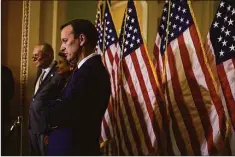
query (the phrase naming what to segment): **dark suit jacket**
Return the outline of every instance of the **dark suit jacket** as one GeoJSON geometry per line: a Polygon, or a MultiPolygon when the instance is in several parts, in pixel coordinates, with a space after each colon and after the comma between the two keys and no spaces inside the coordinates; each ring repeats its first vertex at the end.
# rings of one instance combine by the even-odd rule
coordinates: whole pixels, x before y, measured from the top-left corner
{"type": "Polygon", "coordinates": [[[100,155],[99,146],[99,139],[101,132],[101,126],[102,118],[105,112],[110,97],[111,89],[109,75],[102,63],[100,54],[89,59],[78,69],[76,69],[72,77],[65,90],[65,92],[62,98],[62,104],[57,105],[57,109],[55,113],[50,116],[52,116],[51,123],[58,126],[58,128],[71,128],[72,136],[67,136],[72,138],[71,151],[68,155],[100,155]]]}
{"type": "MultiPolygon", "coordinates": [[[[47,128],[48,102],[51,100],[55,99],[58,95],[63,87],[64,83],[62,80],[62,77],[56,74],[56,61],[47,75],[42,82],[37,91],[33,96],[33,98],[29,108],[29,126],[28,126],[31,131],[35,133],[45,133],[47,128]]],[[[41,70],[39,70],[37,78],[35,82],[35,85],[41,73],[41,70]]]]}
{"type": "Polygon", "coordinates": [[[10,101],[13,99],[15,87],[15,84],[12,72],[9,68],[3,65],[2,64],[2,69],[1,67],[2,72],[1,87],[2,91],[1,94],[2,114],[2,121],[5,125],[5,121],[7,123],[11,121],[10,116],[10,101]]]}

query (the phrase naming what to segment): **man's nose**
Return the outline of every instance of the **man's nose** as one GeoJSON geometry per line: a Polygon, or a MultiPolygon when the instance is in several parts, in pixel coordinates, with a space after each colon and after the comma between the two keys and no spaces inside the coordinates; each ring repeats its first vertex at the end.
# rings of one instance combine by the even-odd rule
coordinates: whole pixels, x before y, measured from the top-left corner
{"type": "Polygon", "coordinates": [[[37,61],[38,57],[34,56],[32,56],[32,59],[33,61],[37,61]]]}
{"type": "Polygon", "coordinates": [[[64,53],[65,49],[65,46],[64,48],[63,43],[60,48],[60,51],[64,53]]]}

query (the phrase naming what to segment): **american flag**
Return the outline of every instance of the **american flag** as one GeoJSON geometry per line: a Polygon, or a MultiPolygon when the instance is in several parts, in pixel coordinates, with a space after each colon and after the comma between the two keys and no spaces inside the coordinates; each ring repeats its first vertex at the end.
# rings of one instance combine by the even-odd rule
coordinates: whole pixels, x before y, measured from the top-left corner
{"type": "Polygon", "coordinates": [[[96,16],[95,24],[98,34],[98,41],[96,47],[96,52],[100,54],[103,54],[103,21],[102,12],[103,2],[101,1],[99,1],[98,4],[96,16]]]}
{"type": "MultiPolygon", "coordinates": [[[[104,51],[103,56],[103,58],[104,64],[109,73],[110,77],[111,87],[111,97],[110,102],[103,118],[101,132],[101,138],[102,142],[105,142],[104,147],[104,155],[115,155],[115,152],[116,148],[111,148],[113,147],[114,139],[114,133],[116,126],[117,122],[114,115],[114,108],[118,103],[119,102],[118,95],[118,75],[119,61],[119,57],[117,53],[117,49],[118,39],[115,27],[113,22],[112,17],[110,10],[109,3],[107,2],[106,1],[103,19],[99,20],[101,21],[99,22],[103,24],[98,24],[96,25],[102,27],[97,29],[99,33],[98,44],[100,48],[104,51]]],[[[103,9],[98,9],[101,10],[103,9]]]]}
{"type": "Polygon", "coordinates": [[[156,76],[154,74],[154,70],[143,41],[137,15],[136,9],[133,0],[128,0],[127,6],[124,19],[122,25],[121,33],[119,39],[120,47],[118,47],[119,51],[122,55],[121,69],[120,73],[121,77],[120,94],[120,104],[118,105],[116,110],[119,121],[118,132],[118,141],[117,145],[118,151],[118,155],[155,155],[160,154],[162,146],[161,142],[164,141],[162,134],[162,119],[161,112],[162,106],[160,105],[161,101],[160,93],[157,84],[156,76]]]}
{"type": "Polygon", "coordinates": [[[215,78],[207,60],[194,19],[192,10],[190,4],[185,0],[173,0],[165,4],[162,15],[155,43],[154,53],[155,59],[155,67],[157,72],[158,78],[161,78],[161,81],[165,94],[167,110],[170,116],[169,125],[170,135],[170,139],[167,144],[168,151],[169,155],[218,155],[223,149],[225,138],[227,131],[226,125],[227,123],[225,112],[221,99],[216,91],[218,91],[215,78]],[[169,27],[167,31],[168,11],[169,13],[169,27]]]}
{"type": "Polygon", "coordinates": [[[216,63],[216,67],[221,85],[226,104],[227,113],[232,125],[231,129],[232,133],[230,141],[231,154],[235,156],[235,98],[235,3],[233,4],[226,1],[221,1],[207,37],[208,38],[207,42],[209,51],[208,54],[212,54],[214,58],[216,63]]]}

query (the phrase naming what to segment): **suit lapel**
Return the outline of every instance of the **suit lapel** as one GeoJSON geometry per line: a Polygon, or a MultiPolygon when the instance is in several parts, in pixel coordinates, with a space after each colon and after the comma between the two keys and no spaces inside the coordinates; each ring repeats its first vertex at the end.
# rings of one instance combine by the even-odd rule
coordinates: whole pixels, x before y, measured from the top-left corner
{"type": "Polygon", "coordinates": [[[47,81],[48,81],[54,76],[56,68],[56,66],[55,68],[56,64],[54,64],[46,76],[41,83],[40,87],[38,88],[43,87],[44,83],[45,85],[47,81]]]}
{"type": "Polygon", "coordinates": [[[37,72],[36,81],[35,79],[34,85],[34,89],[35,87],[39,77],[41,74],[42,73],[42,69],[38,69],[37,72]]]}
{"type": "MultiPolygon", "coordinates": [[[[36,86],[38,80],[40,75],[41,75],[42,69],[38,69],[37,71],[37,75],[34,83],[34,90],[32,91],[35,91],[36,86]]],[[[34,92],[33,96],[34,95],[37,93],[34,92]]]]}
{"type": "MultiPolygon", "coordinates": [[[[47,82],[55,75],[56,67],[57,62],[55,61],[54,65],[52,67],[45,78],[44,78],[39,87],[37,91],[34,95],[34,97],[35,97],[37,93],[41,90],[46,83],[47,82]]],[[[38,78],[39,77],[41,73],[40,72],[39,76],[37,78],[36,83],[38,79],[38,78]]]]}

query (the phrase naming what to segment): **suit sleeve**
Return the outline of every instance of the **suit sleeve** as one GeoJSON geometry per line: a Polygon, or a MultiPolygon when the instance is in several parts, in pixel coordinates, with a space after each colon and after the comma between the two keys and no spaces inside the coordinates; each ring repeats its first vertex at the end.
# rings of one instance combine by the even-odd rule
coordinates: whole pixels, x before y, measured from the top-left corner
{"type": "Polygon", "coordinates": [[[50,116],[52,117],[51,122],[53,125],[62,126],[60,127],[72,126],[77,124],[81,124],[81,122],[83,119],[82,115],[84,115],[84,113],[89,107],[86,102],[89,97],[89,90],[93,87],[91,87],[92,82],[89,69],[84,69],[84,70],[80,72],[79,76],[77,75],[74,76],[73,81],[68,88],[71,88],[68,93],[66,93],[67,96],[62,99],[62,101],[57,104],[56,107],[55,112],[50,116]]]}

